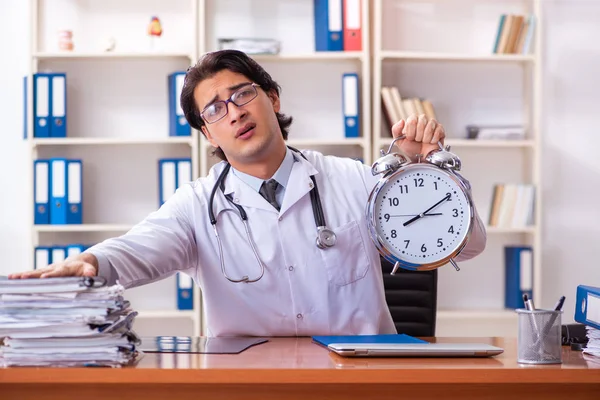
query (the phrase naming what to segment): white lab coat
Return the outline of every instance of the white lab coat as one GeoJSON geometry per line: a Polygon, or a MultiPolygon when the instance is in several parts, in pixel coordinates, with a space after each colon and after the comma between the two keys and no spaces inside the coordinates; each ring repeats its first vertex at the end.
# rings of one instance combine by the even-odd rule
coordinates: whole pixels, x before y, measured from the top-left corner
{"type": "MultiPolygon", "coordinates": [[[[99,273],[113,282],[117,279],[127,288],[163,279],[179,271],[190,275],[202,289],[208,336],[252,335],[259,336],[305,336],[321,334],[380,334],[396,332],[385,300],[379,254],[369,236],[365,216],[365,208],[369,194],[379,178],[372,175],[369,167],[350,159],[327,156],[311,151],[304,151],[308,161],[297,155],[279,213],[258,193],[230,172],[225,183],[225,194],[231,194],[235,202],[244,207],[259,256],[267,267],[262,279],[254,283],[231,283],[222,274],[217,243],[208,214],[208,201],[215,182],[225,163],[213,166],[208,175],[182,187],[159,209],[123,236],[105,241],[88,250],[97,256],[100,264],[99,273]],[[316,178],[327,224],[338,235],[335,247],[322,250],[315,245],[316,229],[310,198],[311,174],[316,178]]],[[[237,212],[225,211],[234,209],[218,191],[213,205],[223,249],[226,273],[236,279],[246,274],[251,279],[259,275],[260,270],[237,212]]],[[[457,260],[472,258],[484,249],[486,241],[485,227],[477,214],[471,240],[457,260]]]]}

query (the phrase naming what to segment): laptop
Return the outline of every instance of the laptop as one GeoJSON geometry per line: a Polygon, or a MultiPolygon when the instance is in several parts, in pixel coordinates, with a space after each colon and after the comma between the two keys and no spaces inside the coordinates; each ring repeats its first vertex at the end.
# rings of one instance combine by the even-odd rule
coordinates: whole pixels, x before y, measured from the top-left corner
{"type": "Polygon", "coordinates": [[[503,348],[481,343],[329,343],[326,347],[330,350],[341,356],[348,357],[489,357],[498,355],[504,352],[503,348]]]}

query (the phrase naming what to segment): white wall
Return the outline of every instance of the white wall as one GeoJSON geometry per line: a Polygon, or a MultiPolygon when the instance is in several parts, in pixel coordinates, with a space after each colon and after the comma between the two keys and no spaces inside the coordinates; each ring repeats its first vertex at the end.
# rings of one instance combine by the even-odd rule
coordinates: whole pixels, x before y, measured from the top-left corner
{"type": "MultiPolygon", "coordinates": [[[[600,59],[600,28],[596,22],[600,16],[600,1],[588,0],[549,0],[545,2],[544,49],[544,106],[543,121],[544,133],[543,158],[545,171],[543,192],[544,196],[543,229],[544,306],[550,306],[562,294],[567,295],[564,320],[572,319],[576,286],[581,283],[600,285],[600,270],[594,260],[600,210],[596,208],[600,167],[600,159],[596,154],[599,117],[596,108],[600,82],[595,75],[600,59]]],[[[2,0],[0,6],[3,22],[0,26],[0,117],[2,129],[0,147],[0,181],[4,188],[0,202],[0,251],[3,256],[0,268],[0,275],[31,265],[29,225],[30,201],[27,197],[28,188],[20,185],[27,179],[20,172],[28,165],[28,151],[22,140],[22,77],[27,71],[28,31],[28,0],[2,0]]]]}

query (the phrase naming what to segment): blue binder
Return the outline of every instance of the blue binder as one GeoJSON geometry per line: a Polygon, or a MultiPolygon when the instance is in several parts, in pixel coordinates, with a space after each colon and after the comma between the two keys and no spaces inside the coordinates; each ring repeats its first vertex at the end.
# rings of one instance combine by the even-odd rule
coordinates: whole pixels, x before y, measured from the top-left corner
{"type": "Polygon", "coordinates": [[[34,161],[34,224],[38,225],[41,224],[50,224],[50,210],[49,197],[50,193],[49,184],[50,179],[49,164],[48,160],[39,159],[34,161]]]}
{"type": "Polygon", "coordinates": [[[46,246],[39,246],[34,249],[34,269],[40,269],[44,268],[48,266],[52,263],[52,257],[51,248],[46,246]]]}
{"type": "Polygon", "coordinates": [[[343,0],[314,0],[314,19],[315,41],[315,51],[343,51],[343,10],[342,6],[343,0]]]}
{"type": "Polygon", "coordinates": [[[504,250],[505,264],[505,307],[511,309],[524,308],[523,295],[526,294],[531,298],[533,297],[533,249],[529,246],[506,246],[504,250]]]}
{"type": "Polygon", "coordinates": [[[177,274],[177,306],[179,310],[193,310],[193,282],[192,278],[188,275],[179,271],[177,274]]]}
{"type": "Polygon", "coordinates": [[[82,166],[82,160],[71,160],[67,160],[67,201],[66,224],[82,224],[82,173],[83,175],[82,166]]]}
{"type": "Polygon", "coordinates": [[[355,344],[360,343],[397,344],[422,343],[429,343],[425,341],[405,334],[383,334],[379,335],[344,335],[322,336],[312,336],[313,341],[326,347],[332,343],[344,343],[355,344]]]}
{"type": "Polygon", "coordinates": [[[576,293],[575,311],[574,318],[575,321],[600,330],[600,287],[595,287],[583,285],[578,285],[576,293]]]}
{"type": "Polygon", "coordinates": [[[48,74],[50,78],[50,110],[51,114],[50,123],[50,137],[66,137],[67,133],[66,125],[67,109],[67,98],[66,77],[66,73],[51,73],[53,74],[48,74]]]}
{"type": "Polygon", "coordinates": [[[50,101],[51,83],[51,74],[41,73],[33,74],[33,108],[34,128],[33,137],[50,137],[50,127],[51,105],[50,101]]]}
{"type": "Polygon", "coordinates": [[[359,117],[359,90],[358,73],[344,73],[342,79],[342,109],[343,109],[345,137],[350,137],[355,138],[360,136],[359,131],[360,122],[359,117]]]}
{"type": "Polygon", "coordinates": [[[65,247],[66,255],[67,259],[69,257],[75,256],[82,253],[84,250],[85,252],[85,246],[81,244],[70,244],[66,246],[65,247]]]}
{"type": "Polygon", "coordinates": [[[50,224],[67,224],[67,195],[68,191],[67,186],[67,160],[63,158],[50,158],[50,224]]]}
{"type": "Polygon", "coordinates": [[[192,177],[191,158],[166,158],[164,159],[159,159],[159,207],[163,205],[176,191],[184,183],[191,181],[192,177]]]}
{"type": "Polygon", "coordinates": [[[64,261],[66,258],[66,248],[62,246],[54,246],[52,247],[51,248],[51,262],[54,263],[58,263],[64,261]]]}
{"type": "Polygon", "coordinates": [[[186,73],[184,72],[174,72],[168,76],[169,119],[169,136],[191,136],[191,129],[185,117],[180,104],[180,98],[186,73]]]}

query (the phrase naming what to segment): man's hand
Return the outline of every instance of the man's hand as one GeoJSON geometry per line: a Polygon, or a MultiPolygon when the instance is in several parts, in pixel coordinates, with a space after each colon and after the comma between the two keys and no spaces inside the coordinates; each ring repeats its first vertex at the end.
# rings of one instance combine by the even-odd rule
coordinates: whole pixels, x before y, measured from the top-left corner
{"type": "Polygon", "coordinates": [[[96,276],[98,269],[98,261],[94,255],[87,253],[83,253],[76,256],[68,258],[65,261],[53,264],[47,267],[42,269],[18,273],[10,274],[8,279],[46,278],[53,277],[89,276],[96,276]]]}
{"type": "Polygon", "coordinates": [[[392,136],[396,138],[404,134],[406,139],[402,139],[396,142],[397,147],[400,149],[401,153],[410,158],[411,162],[417,162],[424,159],[430,151],[439,149],[438,142],[444,145],[445,131],[443,125],[438,123],[435,119],[429,119],[423,114],[418,116],[412,115],[405,120],[401,120],[392,126],[392,136]]]}

